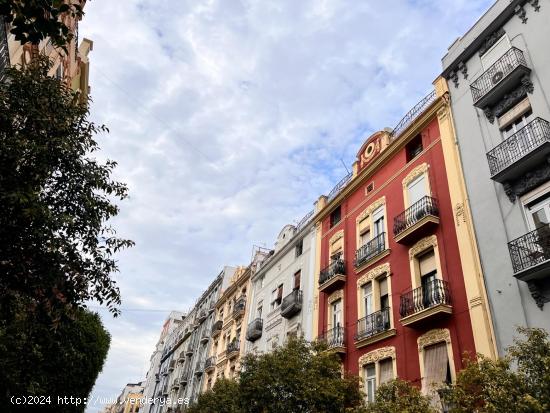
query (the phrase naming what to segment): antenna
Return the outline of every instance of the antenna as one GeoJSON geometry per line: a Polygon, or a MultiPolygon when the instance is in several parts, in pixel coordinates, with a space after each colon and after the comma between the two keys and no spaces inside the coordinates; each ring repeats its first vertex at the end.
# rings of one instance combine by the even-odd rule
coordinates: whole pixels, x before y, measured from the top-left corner
{"type": "Polygon", "coordinates": [[[342,164],[348,173],[349,174],[350,172],[343,160],[340,158],[340,160],[342,164]]]}

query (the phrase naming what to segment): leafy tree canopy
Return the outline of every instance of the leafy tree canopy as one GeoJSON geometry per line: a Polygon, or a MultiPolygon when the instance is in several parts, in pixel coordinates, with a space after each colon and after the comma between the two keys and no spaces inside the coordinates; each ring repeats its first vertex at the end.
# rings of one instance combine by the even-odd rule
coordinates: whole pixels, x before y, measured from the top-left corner
{"type": "Polygon", "coordinates": [[[90,121],[88,107],[77,103],[77,95],[57,80],[46,75],[50,65],[47,58],[39,58],[22,70],[8,69],[6,82],[0,89],[0,211],[0,311],[3,318],[10,319],[10,301],[15,297],[24,297],[29,310],[42,307],[56,320],[63,313],[93,299],[106,304],[116,315],[121,296],[111,275],[118,270],[114,254],[121,249],[133,245],[132,241],[118,238],[113,228],[105,223],[120,212],[113,200],[127,198],[127,186],[110,178],[116,163],[109,160],[103,163],[93,157],[99,148],[93,136],[108,129],[104,126],[98,126],[90,121]]]}
{"type": "Polygon", "coordinates": [[[217,382],[213,389],[199,396],[198,402],[190,409],[190,413],[212,413],[216,412],[237,413],[254,413],[287,412],[300,413],[329,412],[334,413],[348,411],[362,405],[362,399],[358,378],[350,376],[342,378],[340,364],[337,356],[328,352],[319,344],[310,344],[301,339],[292,339],[286,346],[277,348],[271,353],[256,355],[248,355],[243,359],[241,371],[238,382],[231,384],[225,381],[217,382]]]}
{"type": "Polygon", "coordinates": [[[15,39],[23,43],[28,43],[37,44],[42,40],[49,37],[54,45],[65,49],[67,45],[74,36],[60,18],[64,15],[69,15],[78,18],[82,17],[84,1],[82,0],[71,1],[57,0],[0,0],[0,16],[3,16],[5,22],[11,24],[11,33],[15,34],[15,39]]]}
{"type": "Polygon", "coordinates": [[[397,412],[404,413],[434,413],[438,412],[432,406],[430,398],[422,394],[418,388],[405,381],[399,379],[395,379],[381,385],[377,390],[375,403],[369,403],[364,411],[366,413],[393,413],[397,412]]]}

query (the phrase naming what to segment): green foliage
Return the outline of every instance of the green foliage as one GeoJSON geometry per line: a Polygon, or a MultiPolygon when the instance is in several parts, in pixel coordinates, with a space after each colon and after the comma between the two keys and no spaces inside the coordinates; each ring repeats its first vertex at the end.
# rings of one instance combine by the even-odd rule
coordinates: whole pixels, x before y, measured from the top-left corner
{"type": "Polygon", "coordinates": [[[222,412],[235,413],[304,412],[329,412],[333,413],[350,411],[362,404],[362,396],[359,390],[359,382],[357,377],[342,377],[340,365],[337,356],[328,352],[318,344],[310,344],[301,339],[289,340],[287,345],[276,349],[270,353],[258,355],[251,354],[244,358],[238,383],[229,384],[223,380],[219,387],[215,385],[212,391],[205,393],[192,408],[191,413],[207,413],[222,412]]]}
{"type": "Polygon", "coordinates": [[[62,0],[0,0],[0,16],[3,16],[6,23],[11,23],[11,33],[15,34],[15,39],[23,43],[28,43],[37,44],[42,40],[49,37],[54,45],[64,49],[74,36],[63,22],[61,17],[68,14],[73,17],[80,18],[83,16],[83,1],[76,1],[66,2],[62,0]]]}
{"type": "Polygon", "coordinates": [[[450,387],[445,399],[451,407],[451,413],[498,413],[502,412],[525,413],[546,412],[550,410],[550,344],[547,333],[541,329],[518,328],[518,330],[526,339],[515,339],[515,345],[510,348],[506,357],[496,361],[485,358],[481,355],[474,361],[466,360],[466,366],[458,375],[456,384],[450,387]]]}
{"type": "Polygon", "coordinates": [[[27,297],[28,310],[41,307],[57,321],[62,314],[92,299],[105,304],[116,314],[121,295],[110,275],[118,270],[113,254],[123,248],[133,245],[133,241],[117,238],[114,229],[106,224],[107,219],[116,216],[120,209],[111,201],[127,197],[127,185],[112,180],[110,176],[116,165],[113,161],[100,162],[91,156],[99,149],[94,137],[97,133],[108,131],[106,127],[96,125],[88,120],[88,107],[77,103],[76,95],[59,81],[47,76],[49,65],[47,58],[41,58],[22,70],[8,69],[7,80],[0,90],[0,211],[0,314],[6,321],[15,316],[7,304],[12,297],[27,297]]]}
{"type": "MultiPolygon", "coordinates": [[[[81,309],[74,314],[74,319],[61,322],[56,330],[49,327],[49,315],[34,312],[30,313],[26,311],[27,303],[20,298],[11,302],[16,317],[8,323],[4,320],[0,321],[0,381],[2,385],[0,392],[0,400],[3,412],[16,411],[16,407],[8,400],[12,396],[52,396],[51,406],[41,406],[40,411],[62,413],[84,412],[85,406],[68,405],[68,406],[57,405],[57,396],[71,396],[83,398],[88,396],[103,365],[109,348],[110,336],[104,328],[98,315],[81,309]]],[[[28,407],[20,411],[28,411],[28,407]]]]}
{"type": "Polygon", "coordinates": [[[432,406],[430,398],[423,395],[417,387],[413,386],[408,382],[398,379],[396,379],[380,385],[376,392],[375,402],[369,403],[364,411],[366,413],[393,413],[397,412],[404,413],[437,413],[432,406]]]}

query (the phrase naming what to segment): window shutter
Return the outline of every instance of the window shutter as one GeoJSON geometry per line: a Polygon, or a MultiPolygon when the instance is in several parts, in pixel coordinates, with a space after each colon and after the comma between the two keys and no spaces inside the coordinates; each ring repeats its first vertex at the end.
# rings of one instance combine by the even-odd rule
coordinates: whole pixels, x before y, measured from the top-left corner
{"type": "Polygon", "coordinates": [[[387,277],[379,281],[380,296],[383,296],[388,294],[388,279],[387,277]]]}
{"type": "Polygon", "coordinates": [[[420,274],[425,275],[430,273],[436,270],[436,268],[435,255],[433,250],[431,250],[431,251],[419,257],[420,274]]]}

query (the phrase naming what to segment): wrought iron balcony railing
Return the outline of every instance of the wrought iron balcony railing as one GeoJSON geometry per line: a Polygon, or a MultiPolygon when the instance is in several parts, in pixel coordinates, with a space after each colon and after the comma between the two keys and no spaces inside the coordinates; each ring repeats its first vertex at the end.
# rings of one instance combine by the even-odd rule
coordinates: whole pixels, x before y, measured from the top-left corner
{"type": "Polygon", "coordinates": [[[222,320],[218,320],[213,324],[212,328],[212,332],[211,335],[214,336],[215,336],[221,332],[223,324],[223,322],[222,320]]]}
{"type": "Polygon", "coordinates": [[[473,98],[474,104],[479,101],[490,91],[517,68],[521,66],[527,67],[527,63],[525,59],[522,51],[514,47],[512,47],[480,76],[476,80],[472,82],[470,86],[473,98]]]}
{"type": "Polygon", "coordinates": [[[487,157],[489,165],[491,176],[496,175],[522,158],[539,148],[542,144],[550,142],[550,123],[540,118],[536,118],[500,144],[487,153],[487,157]]]}
{"type": "Polygon", "coordinates": [[[325,283],[337,275],[345,275],[345,263],[343,259],[337,259],[330,264],[325,268],[320,271],[319,280],[319,284],[321,285],[325,283]]]}
{"type": "Polygon", "coordinates": [[[508,246],[515,274],[521,272],[527,269],[538,265],[546,261],[550,260],[550,225],[544,225],[508,243],[508,246]]]}
{"type": "Polygon", "coordinates": [[[368,315],[366,317],[362,318],[357,321],[357,331],[355,337],[356,341],[371,337],[377,334],[385,331],[390,328],[390,308],[385,308],[381,310],[368,315]]]}
{"type": "Polygon", "coordinates": [[[318,338],[319,341],[326,343],[328,349],[339,348],[345,347],[345,327],[338,325],[337,326],[322,333],[318,338]]]}
{"type": "Polygon", "coordinates": [[[204,370],[207,371],[215,367],[216,363],[216,356],[212,356],[208,358],[207,358],[204,365],[204,370]]]}
{"type": "Polygon", "coordinates": [[[294,290],[289,294],[282,300],[281,311],[281,316],[285,318],[289,318],[301,311],[302,307],[303,294],[301,290],[294,290]]]}
{"type": "Polygon", "coordinates": [[[393,230],[394,236],[397,236],[420,221],[427,216],[431,215],[437,217],[439,216],[439,212],[437,199],[429,196],[425,196],[394,218],[394,225],[393,230]]]}
{"type": "Polygon", "coordinates": [[[246,305],[246,296],[241,296],[236,300],[233,311],[234,316],[237,316],[244,312],[246,305]]]}
{"type": "Polygon", "coordinates": [[[328,201],[330,201],[336,197],[342,190],[352,178],[353,174],[349,173],[337,183],[329,193],[327,197],[328,201]]]}
{"type": "Polygon", "coordinates": [[[359,267],[386,249],[385,240],[385,232],[382,232],[356,250],[355,257],[355,267],[359,267]]]}
{"type": "Polygon", "coordinates": [[[412,315],[426,309],[442,304],[451,305],[451,296],[449,287],[447,282],[439,279],[435,279],[426,283],[422,286],[401,295],[400,304],[400,314],[402,318],[412,315]]]}
{"type": "Polygon", "coordinates": [[[256,318],[249,324],[247,330],[246,337],[248,341],[254,341],[261,337],[262,336],[263,326],[263,319],[259,318],[256,318]]]}
{"type": "Polygon", "coordinates": [[[0,82],[2,82],[5,75],[5,71],[10,67],[10,62],[8,44],[8,39],[6,29],[6,25],[3,16],[0,16],[0,82]]]}
{"type": "Polygon", "coordinates": [[[409,110],[393,129],[391,133],[392,138],[396,138],[421,114],[436,100],[437,96],[435,90],[430,92],[427,96],[423,97],[414,107],[409,110]]]}
{"type": "Polygon", "coordinates": [[[197,361],[195,368],[195,375],[199,375],[203,374],[204,370],[204,362],[199,360],[200,361],[197,361]]]}
{"type": "Polygon", "coordinates": [[[226,353],[228,356],[233,353],[237,352],[237,354],[240,350],[240,342],[237,340],[233,340],[227,345],[226,349],[226,353]]]}

